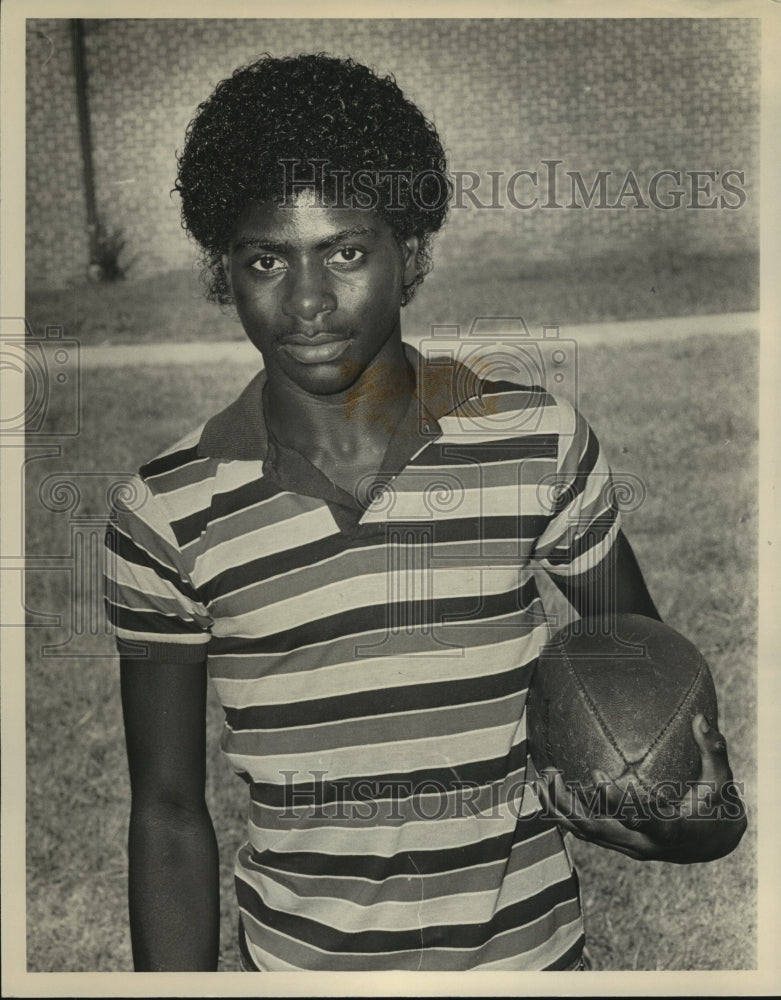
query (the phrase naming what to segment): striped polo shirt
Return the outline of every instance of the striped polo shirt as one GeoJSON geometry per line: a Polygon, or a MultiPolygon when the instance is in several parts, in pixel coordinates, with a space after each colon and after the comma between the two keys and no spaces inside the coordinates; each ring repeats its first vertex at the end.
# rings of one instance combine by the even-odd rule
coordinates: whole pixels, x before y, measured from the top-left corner
{"type": "Polygon", "coordinates": [[[260,970],[531,970],[572,968],[582,951],[583,932],[577,880],[557,826],[542,820],[527,761],[524,709],[528,683],[539,650],[556,628],[577,616],[552,579],[597,572],[619,531],[607,465],[589,425],[571,405],[539,388],[461,378],[455,366],[428,366],[408,347],[417,375],[416,392],[362,505],[303,458],[275,441],[264,417],[263,372],[232,405],[141,470],[135,501],[114,511],[108,533],[107,608],[123,653],[194,664],[205,661],[225,712],[222,748],[249,788],[248,834],[234,867],[244,964],[260,970]]]}

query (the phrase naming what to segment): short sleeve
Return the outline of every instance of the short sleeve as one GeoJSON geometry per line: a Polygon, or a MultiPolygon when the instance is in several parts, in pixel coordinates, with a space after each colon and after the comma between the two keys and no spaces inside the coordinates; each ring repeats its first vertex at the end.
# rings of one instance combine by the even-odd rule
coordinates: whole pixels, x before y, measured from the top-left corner
{"type": "Polygon", "coordinates": [[[552,575],[574,580],[579,577],[586,579],[600,574],[606,558],[616,541],[620,528],[620,519],[611,472],[594,431],[580,413],[567,401],[559,400],[557,404],[560,412],[556,474],[540,484],[543,503],[549,507],[549,521],[537,540],[533,554],[535,564],[552,575]]]}
{"type": "Polygon", "coordinates": [[[171,662],[200,662],[206,659],[206,646],[210,639],[211,618],[190,580],[172,529],[159,498],[152,493],[140,477],[136,477],[128,494],[135,492],[126,502],[115,504],[107,527],[104,576],[106,614],[115,631],[118,649],[122,655],[139,658],[164,658],[171,662]]]}

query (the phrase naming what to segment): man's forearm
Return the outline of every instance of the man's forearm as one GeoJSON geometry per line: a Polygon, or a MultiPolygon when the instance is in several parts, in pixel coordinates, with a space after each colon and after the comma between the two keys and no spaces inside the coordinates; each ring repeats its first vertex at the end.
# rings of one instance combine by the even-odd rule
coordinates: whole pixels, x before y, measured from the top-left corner
{"type": "Polygon", "coordinates": [[[192,812],[168,803],[149,805],[134,804],[131,816],[129,839],[129,889],[130,921],[135,971],[214,971],[217,967],[219,944],[219,857],[213,827],[207,810],[192,812]]]}

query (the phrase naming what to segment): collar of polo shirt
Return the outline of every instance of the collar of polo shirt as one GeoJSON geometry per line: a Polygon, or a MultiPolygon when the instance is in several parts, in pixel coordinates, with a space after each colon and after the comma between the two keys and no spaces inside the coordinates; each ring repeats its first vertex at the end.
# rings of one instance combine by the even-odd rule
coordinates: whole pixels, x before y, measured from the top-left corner
{"type": "MultiPolygon", "coordinates": [[[[226,460],[265,460],[269,453],[269,435],[263,411],[263,389],[266,383],[266,372],[261,370],[234,402],[210,419],[204,427],[198,446],[198,456],[226,460]]],[[[444,364],[433,364],[426,362],[415,348],[408,344],[404,344],[405,353],[416,375],[416,387],[409,411],[399,424],[408,430],[415,429],[419,438],[429,441],[442,434],[438,419],[454,409],[471,395],[467,390],[475,385],[476,379],[467,375],[465,367],[457,361],[444,364]]]]}

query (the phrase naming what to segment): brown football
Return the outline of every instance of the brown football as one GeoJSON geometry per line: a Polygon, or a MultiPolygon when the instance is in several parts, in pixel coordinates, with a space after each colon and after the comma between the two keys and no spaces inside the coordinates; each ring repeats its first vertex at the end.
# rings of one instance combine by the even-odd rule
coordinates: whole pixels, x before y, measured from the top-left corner
{"type": "Polygon", "coordinates": [[[631,784],[641,799],[657,793],[668,799],[679,797],[671,792],[675,786],[685,795],[687,782],[698,779],[701,767],[700,755],[691,730],[692,717],[702,711],[713,726],[718,726],[716,697],[711,673],[702,655],[690,641],[666,624],[640,615],[617,614],[608,634],[591,619],[580,620],[556,634],[541,652],[527,695],[527,730],[530,754],[537,770],[552,766],[561,771],[564,781],[588,788],[594,785],[590,770],[599,768],[614,778],[623,789],[631,784]]]}

